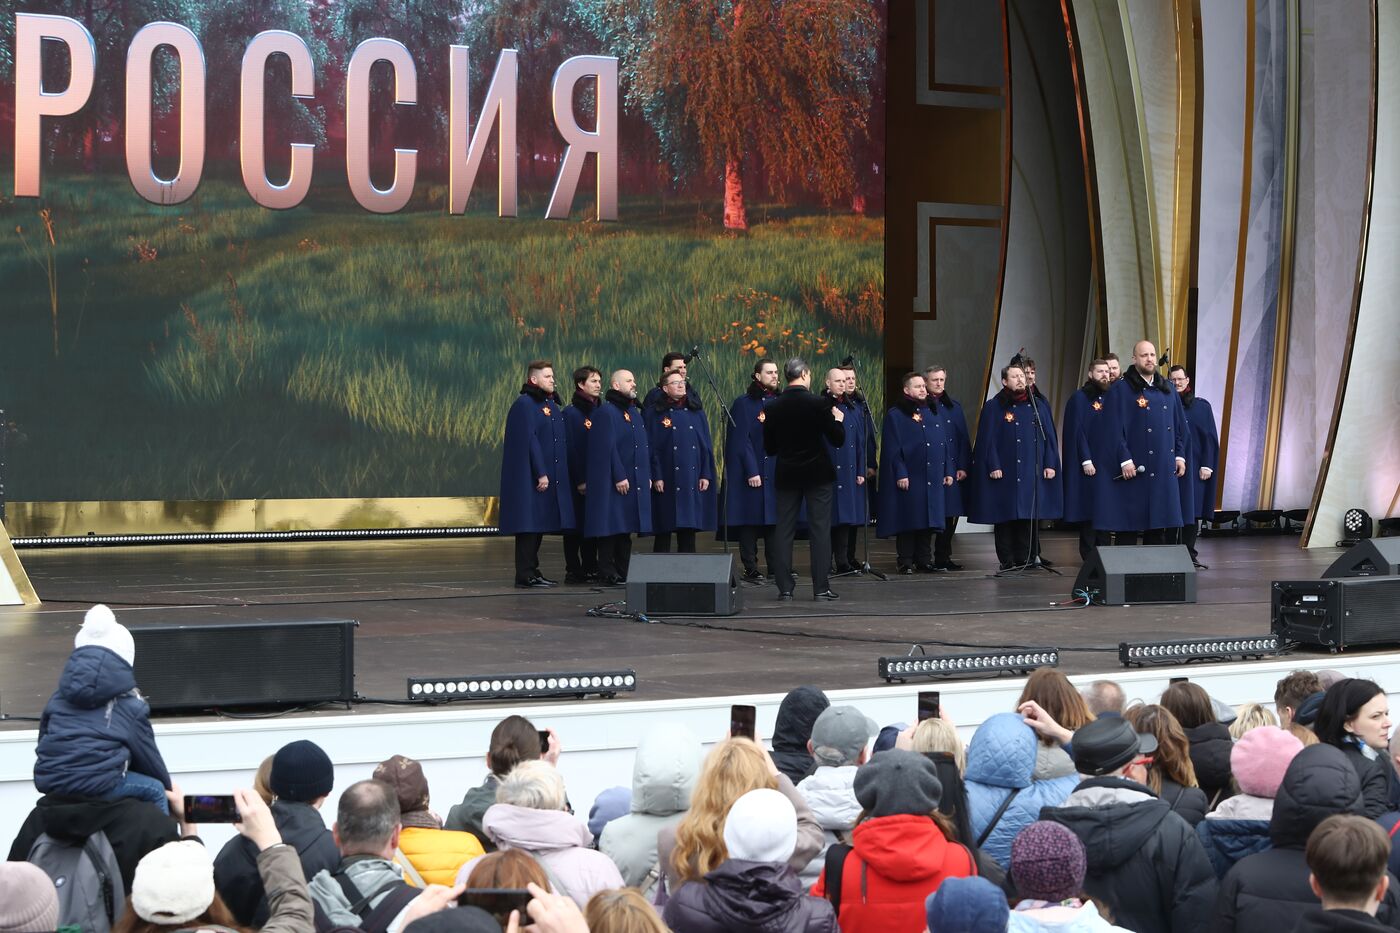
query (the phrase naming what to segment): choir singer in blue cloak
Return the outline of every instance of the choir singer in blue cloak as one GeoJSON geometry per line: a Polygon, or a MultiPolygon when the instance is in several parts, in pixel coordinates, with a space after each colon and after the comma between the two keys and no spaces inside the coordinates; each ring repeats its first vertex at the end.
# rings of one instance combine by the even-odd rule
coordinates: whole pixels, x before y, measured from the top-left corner
{"type": "Polygon", "coordinates": [[[651,460],[654,551],[660,553],[670,552],[673,532],[679,553],[695,553],[697,530],[714,531],[716,524],[715,465],[710,431],[704,411],[690,400],[685,377],[678,371],[664,376],[660,386],[662,393],[645,411],[651,460]]]}
{"type": "Polygon", "coordinates": [[[633,534],[650,534],[652,530],[651,498],[651,468],[648,438],[641,410],[636,403],[636,381],[631,371],[619,370],[612,374],[610,388],[594,414],[587,454],[587,494],[585,498],[584,535],[598,539],[599,581],[606,586],[618,586],[625,583],[630,560],[633,534]]]}
{"type": "Polygon", "coordinates": [[[1185,476],[1189,444],[1189,432],[1183,407],[1173,386],[1157,368],[1155,345],[1143,339],[1134,346],[1133,362],[1106,395],[1116,462],[1109,467],[1113,477],[1096,503],[1095,524],[1099,530],[1116,532],[1116,544],[1136,544],[1140,534],[1144,544],[1166,544],[1182,524],[1186,513],[1179,479],[1185,476]]]}
{"type": "Polygon", "coordinates": [[[945,491],[953,485],[956,468],[954,447],[944,421],[934,417],[927,406],[927,391],[924,377],[916,372],[904,376],[902,395],[887,409],[882,428],[880,476],[877,533],[880,538],[895,537],[898,572],[908,575],[916,571],[933,572],[932,537],[934,530],[942,528],[946,518],[945,491]]]}
{"type": "Polygon", "coordinates": [[[762,535],[770,576],[775,544],[776,507],[775,480],[776,458],[768,455],[764,449],[763,432],[767,408],[778,396],[779,373],[776,362],[764,357],[754,364],[751,381],[744,394],[735,399],[730,408],[734,423],[727,431],[725,449],[725,488],[723,494],[721,521],[728,534],[737,533],[744,581],[763,584],[765,576],[758,568],[757,541],[762,535]]]}
{"type": "Polygon", "coordinates": [[[1180,398],[1189,430],[1189,439],[1186,475],[1181,478],[1183,507],[1185,511],[1182,538],[1190,553],[1195,566],[1201,569],[1209,569],[1198,560],[1196,542],[1199,522],[1213,520],[1217,483],[1215,477],[1219,454],[1218,430],[1212,408],[1209,402],[1196,396],[1191,386],[1191,380],[1183,366],[1176,365],[1169,368],[1169,376],[1180,398]]]}
{"type": "Polygon", "coordinates": [[[1063,477],[1064,521],[1078,525],[1080,560],[1087,560],[1094,547],[1109,544],[1109,533],[1097,531],[1094,526],[1095,503],[1116,469],[1116,445],[1106,444],[1110,434],[1107,428],[1111,420],[1107,412],[1105,396],[1111,384],[1108,362],[1103,359],[1095,359],[1090,364],[1086,380],[1070,397],[1066,404],[1062,423],[1064,442],[1063,460],[1065,465],[1063,477]]]}
{"type": "Polygon", "coordinates": [[[866,524],[868,516],[866,485],[866,472],[868,449],[872,428],[865,419],[864,408],[853,399],[855,384],[853,371],[838,367],[827,370],[823,394],[833,405],[841,407],[844,417],[845,437],[840,447],[827,444],[836,473],[831,524],[833,571],[838,574],[850,573],[863,567],[863,562],[855,559],[857,530],[866,524]]]}
{"type": "Polygon", "coordinates": [[[966,515],[967,480],[971,466],[972,444],[962,405],[946,391],[947,368],[939,364],[934,364],[926,368],[924,375],[928,393],[928,406],[933,416],[945,422],[945,429],[954,447],[955,481],[945,492],[945,526],[934,535],[933,555],[935,569],[941,571],[958,571],[964,568],[952,560],[952,545],[959,517],[966,515]]]}
{"type": "Polygon", "coordinates": [[[1032,557],[1033,522],[1059,518],[1064,510],[1059,479],[1060,459],[1047,402],[1030,394],[1024,370],[1014,363],[1001,369],[1002,390],[983,406],[973,454],[971,521],[994,525],[995,546],[1001,570],[1027,565],[1032,557]]]}
{"type": "Polygon", "coordinates": [[[583,536],[582,529],[585,513],[587,442],[591,432],[593,414],[602,398],[602,374],[598,368],[584,365],[573,372],[574,391],[571,403],[564,409],[575,524],[563,537],[566,566],[565,583],[572,585],[585,585],[598,577],[596,540],[583,536]]]}
{"type": "Polygon", "coordinates": [[[541,575],[538,561],[543,535],[571,529],[575,524],[564,419],[560,401],[556,393],[552,363],[538,359],[527,365],[527,379],[506,417],[500,488],[499,532],[515,536],[515,586],[523,588],[555,586],[555,582],[541,575]]]}

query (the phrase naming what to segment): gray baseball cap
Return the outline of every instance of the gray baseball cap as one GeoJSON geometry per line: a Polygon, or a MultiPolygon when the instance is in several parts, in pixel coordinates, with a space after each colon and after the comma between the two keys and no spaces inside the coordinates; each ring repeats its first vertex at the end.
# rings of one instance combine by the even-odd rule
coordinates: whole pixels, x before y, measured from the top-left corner
{"type": "Polygon", "coordinates": [[[854,764],[873,736],[879,732],[879,725],[852,706],[831,706],[820,714],[812,728],[811,740],[814,758],[818,766],[838,766],[854,764]]]}

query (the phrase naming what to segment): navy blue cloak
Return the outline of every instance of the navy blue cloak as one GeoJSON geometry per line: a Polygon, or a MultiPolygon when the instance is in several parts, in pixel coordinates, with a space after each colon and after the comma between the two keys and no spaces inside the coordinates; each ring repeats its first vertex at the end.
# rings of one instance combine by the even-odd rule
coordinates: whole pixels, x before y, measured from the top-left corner
{"type": "Polygon", "coordinates": [[[644,419],[634,400],[615,390],[608,390],[604,401],[594,413],[587,453],[587,488],[584,530],[585,537],[601,537],[629,533],[650,534],[652,530],[650,451],[644,419]],[[631,486],[626,494],[617,493],[616,484],[625,479],[631,486]]]}
{"type": "Polygon", "coordinates": [[[1039,395],[1033,399],[1045,433],[1044,440],[1040,438],[1031,401],[1015,402],[1009,390],[1004,389],[982,406],[969,480],[972,494],[968,517],[975,523],[994,524],[1017,520],[1060,518],[1063,511],[1060,457],[1049,404],[1039,395]],[[1054,479],[1046,480],[1036,468],[1056,470],[1054,479]],[[1002,479],[991,480],[990,473],[1001,470],[1002,479]],[[1040,448],[1037,464],[1037,444],[1040,448]]]}
{"type": "Polygon", "coordinates": [[[508,411],[503,445],[498,526],[502,534],[533,533],[555,533],[574,527],[575,521],[571,488],[565,422],[559,398],[527,383],[508,411]],[[539,476],[549,477],[549,487],[541,492],[536,489],[539,476]]]}
{"type": "Polygon", "coordinates": [[[592,426],[592,417],[597,407],[598,400],[576,391],[570,404],[564,410],[571,490],[575,518],[574,527],[567,530],[573,532],[581,530],[585,515],[585,495],[578,492],[578,486],[586,483],[587,467],[587,444],[592,426]]]}
{"type": "Polygon", "coordinates": [[[1219,450],[1218,430],[1210,403],[1189,392],[1180,395],[1189,431],[1190,440],[1187,475],[1182,478],[1183,487],[1189,487],[1192,499],[1187,499],[1183,489],[1183,504],[1186,509],[1186,521],[1197,519],[1213,520],[1217,490],[1216,472],[1218,468],[1219,450]],[[1213,470],[1209,480],[1199,479],[1199,470],[1202,466],[1213,470]]]}
{"type": "Polygon", "coordinates": [[[765,409],[778,397],[753,380],[747,392],[736,399],[730,409],[735,424],[730,427],[726,438],[725,457],[724,522],[729,527],[752,525],[764,526],[776,524],[775,477],[776,459],[765,452],[763,441],[763,426],[766,419],[765,409]],[[760,476],[763,484],[758,488],[748,487],[747,479],[753,476],[760,476]]]}
{"type": "Polygon", "coordinates": [[[703,410],[691,406],[688,396],[678,408],[664,395],[645,412],[650,451],[652,480],[663,480],[662,492],[652,492],[652,531],[658,533],[687,529],[714,531],[716,525],[716,471],[709,425],[703,410]],[[702,478],[710,483],[706,491],[700,492],[698,485],[702,478]]]}
{"type": "Polygon", "coordinates": [[[945,392],[939,397],[929,396],[930,409],[934,416],[944,419],[947,423],[945,430],[949,431],[954,445],[954,460],[957,470],[963,471],[968,477],[945,488],[944,495],[946,514],[949,518],[967,515],[967,500],[970,496],[969,490],[972,455],[972,443],[963,408],[960,403],[945,392]]]}
{"type": "Polygon", "coordinates": [[[905,532],[944,528],[946,517],[944,478],[955,474],[955,452],[945,420],[934,416],[927,407],[906,396],[902,396],[887,410],[882,427],[880,476],[877,536],[884,539],[905,532]],[[900,490],[896,482],[901,479],[909,479],[909,489],[900,490]]]}
{"type": "Polygon", "coordinates": [[[1070,522],[1093,521],[1095,503],[1103,488],[1121,470],[1114,459],[1116,446],[1108,443],[1112,435],[1108,429],[1112,419],[1107,413],[1105,393],[1095,382],[1087,381],[1067,400],[1063,420],[1063,520],[1070,522]],[[1082,466],[1085,461],[1092,462],[1096,472],[1094,476],[1084,475],[1082,466]]]}
{"type": "Polygon", "coordinates": [[[864,479],[867,466],[871,428],[866,419],[864,408],[848,396],[836,397],[825,391],[821,394],[843,410],[845,435],[841,447],[832,446],[827,440],[827,447],[836,471],[831,520],[832,527],[865,525],[868,517],[867,500],[864,479]]]}
{"type": "Polygon", "coordinates": [[[1108,465],[1109,480],[1095,504],[1095,529],[1111,531],[1140,531],[1181,526],[1186,511],[1176,472],[1176,458],[1188,459],[1189,431],[1181,402],[1173,385],[1159,372],[1150,387],[1132,366],[1112,386],[1105,397],[1114,462],[1108,465]],[[1132,459],[1138,474],[1132,479],[1121,479],[1121,464],[1132,459]]]}

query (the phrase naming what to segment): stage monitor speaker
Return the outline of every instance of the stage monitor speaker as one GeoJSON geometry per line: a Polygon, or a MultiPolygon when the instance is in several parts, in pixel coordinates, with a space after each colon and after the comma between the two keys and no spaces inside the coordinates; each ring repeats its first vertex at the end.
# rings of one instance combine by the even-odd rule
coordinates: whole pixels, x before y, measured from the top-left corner
{"type": "Polygon", "coordinates": [[[246,706],[296,706],[326,702],[352,702],[354,689],[353,649],[355,621],[350,620],[272,621],[227,624],[148,626],[133,627],[136,681],[153,710],[183,710],[246,706]]]}
{"type": "Polygon", "coordinates": [[[1196,603],[1196,572],[1188,550],[1183,544],[1162,546],[1147,546],[1097,547],[1082,566],[1074,586],[1075,593],[1097,591],[1095,601],[1104,605],[1163,603],[1196,603]]]}
{"type": "Polygon", "coordinates": [[[1400,576],[1359,579],[1328,579],[1313,581],[1276,581],[1272,583],[1271,600],[1272,631],[1283,640],[1340,651],[1352,646],[1400,644],[1400,576]]]}
{"type": "Polygon", "coordinates": [[[1394,538],[1366,539],[1353,546],[1329,566],[1322,576],[1323,579],[1383,576],[1394,576],[1400,573],[1400,537],[1394,538]]]}
{"type": "Polygon", "coordinates": [[[700,615],[733,616],[742,610],[742,592],[734,573],[732,555],[664,554],[638,554],[631,558],[627,576],[626,597],[628,610],[645,615],[700,615]]]}

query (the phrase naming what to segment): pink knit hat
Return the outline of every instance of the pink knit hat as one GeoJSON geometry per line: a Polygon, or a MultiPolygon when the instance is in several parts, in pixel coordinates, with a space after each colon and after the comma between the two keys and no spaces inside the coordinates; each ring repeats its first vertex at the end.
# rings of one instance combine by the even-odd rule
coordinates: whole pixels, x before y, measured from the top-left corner
{"type": "Polygon", "coordinates": [[[1262,726],[1250,730],[1236,742],[1231,752],[1230,762],[1233,775],[1244,793],[1259,797],[1271,799],[1275,797],[1289,763],[1303,748],[1301,741],[1290,733],[1275,726],[1262,726]]]}

